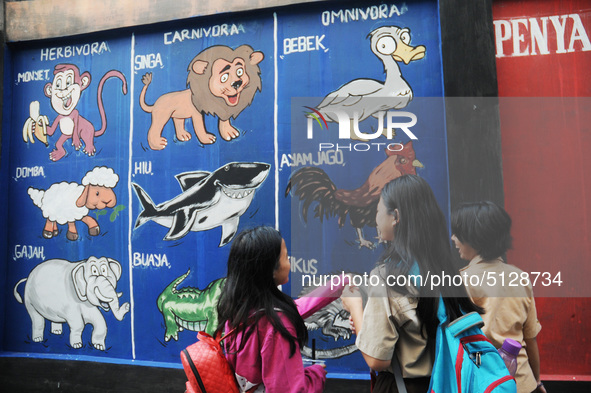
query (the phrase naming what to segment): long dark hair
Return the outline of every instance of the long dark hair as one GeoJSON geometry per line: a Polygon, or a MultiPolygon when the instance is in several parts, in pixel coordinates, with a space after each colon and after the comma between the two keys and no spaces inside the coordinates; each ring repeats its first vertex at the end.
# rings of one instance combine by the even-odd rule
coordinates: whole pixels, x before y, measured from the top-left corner
{"type": "Polygon", "coordinates": [[[278,289],[274,281],[273,274],[278,265],[283,240],[279,232],[270,226],[261,226],[246,230],[237,235],[233,241],[228,259],[228,270],[227,279],[218,302],[217,309],[219,319],[218,332],[223,331],[226,321],[233,328],[243,332],[241,344],[237,351],[240,351],[262,317],[266,317],[272,325],[290,343],[291,357],[296,352],[296,341],[301,347],[307,342],[308,332],[292,298],[278,289]],[[297,337],[292,336],[281,321],[278,312],[282,312],[295,327],[297,337]]]}
{"type": "MultiPolygon", "coordinates": [[[[390,182],[382,189],[381,196],[389,214],[397,217],[398,222],[394,227],[394,238],[380,260],[387,265],[390,274],[409,274],[414,262],[418,264],[421,276],[426,279],[427,274],[442,277],[446,275],[452,277],[459,274],[452,257],[449,237],[444,216],[428,183],[417,175],[405,175],[390,182]]],[[[474,304],[469,298],[463,285],[454,285],[444,280],[443,284],[432,289],[429,283],[423,282],[419,290],[419,298],[417,312],[430,340],[435,338],[438,322],[437,313],[440,294],[443,299],[450,322],[467,312],[476,311],[482,313],[482,309],[474,304]]],[[[408,293],[408,289],[396,287],[397,292],[408,293]]]]}

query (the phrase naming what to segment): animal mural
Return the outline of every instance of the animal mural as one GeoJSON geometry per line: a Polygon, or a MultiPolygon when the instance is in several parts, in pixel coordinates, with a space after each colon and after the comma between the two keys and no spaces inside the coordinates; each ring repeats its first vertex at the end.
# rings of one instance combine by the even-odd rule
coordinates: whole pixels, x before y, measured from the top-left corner
{"type": "MultiPolygon", "coordinates": [[[[310,331],[320,330],[323,335],[331,338],[337,341],[340,339],[349,340],[353,334],[349,318],[350,314],[343,308],[341,299],[337,299],[309,317],[304,321],[306,328],[310,331]]],[[[358,350],[358,349],[354,344],[325,349],[315,349],[314,356],[319,359],[332,359],[346,356],[358,350]]],[[[312,349],[307,345],[302,346],[302,355],[312,358],[312,349]]]]}
{"type": "MultiPolygon", "coordinates": [[[[192,287],[177,288],[190,275],[190,268],[186,273],[173,280],[162,292],[159,296],[157,302],[158,309],[162,313],[165,324],[165,341],[178,340],[178,332],[186,330],[197,332],[204,331],[213,336],[218,324],[217,304],[226,280],[222,278],[210,282],[204,290],[192,287]]],[[[349,314],[343,307],[340,298],[336,300],[306,319],[305,324],[309,331],[321,329],[323,335],[333,338],[335,341],[342,338],[347,340],[351,338],[352,332],[349,320],[349,314]]],[[[316,351],[317,357],[322,359],[342,357],[357,351],[356,345],[352,344],[348,346],[316,351]]],[[[311,356],[311,348],[305,345],[302,349],[302,353],[307,356],[311,356]]],[[[308,292],[315,288],[305,288],[302,292],[302,296],[308,292]]]]}
{"type": "Polygon", "coordinates": [[[82,179],[81,184],[64,182],[55,183],[46,190],[42,190],[29,187],[28,193],[34,204],[41,209],[43,216],[46,220],[42,233],[44,238],[51,239],[59,234],[58,225],[68,225],[66,238],[71,241],[77,240],[79,236],[76,226],[76,221],[81,221],[87,225],[89,236],[98,236],[100,232],[100,227],[97,221],[89,215],[89,210],[101,209],[115,207],[117,200],[116,195],[113,189],[119,181],[119,176],[110,168],[102,166],[87,172],[82,179]]]}
{"type": "Polygon", "coordinates": [[[82,334],[87,323],[93,327],[91,341],[95,349],[104,351],[107,332],[107,325],[101,309],[107,312],[111,311],[117,320],[121,321],[130,309],[129,303],[118,304],[122,293],[116,293],[117,283],[121,276],[122,268],[119,262],[111,258],[90,256],[87,260],[76,262],[59,259],[50,259],[36,266],[30,273],[28,277],[21,280],[14,286],[14,296],[20,304],[23,300],[17,289],[21,283],[26,282],[24,292],[24,303],[32,322],[32,341],[41,343],[44,339],[45,320],[51,321],[51,334],[61,335],[63,331],[62,323],[67,323],[70,330],[70,346],[75,349],[83,348],[82,334]]]}
{"type": "Polygon", "coordinates": [[[214,143],[217,137],[205,129],[204,115],[217,116],[219,134],[224,140],[229,141],[239,136],[240,132],[230,122],[231,118],[235,119],[243,110],[251,104],[257,91],[261,91],[261,72],[258,65],[264,58],[264,54],[247,45],[242,45],[235,49],[226,46],[216,45],[203,50],[189,63],[187,82],[188,89],[164,94],[157,99],[153,105],[148,105],[145,100],[148,87],[152,81],[152,73],[147,73],[142,78],[143,87],[140,94],[140,107],[152,116],[152,122],[148,131],[148,145],[153,150],[163,150],[167,145],[167,139],[161,135],[165,125],[172,117],[177,140],[183,142],[191,139],[191,134],[185,128],[185,119],[192,119],[195,134],[200,142],[205,145],[214,143]]]}
{"type": "Polygon", "coordinates": [[[143,209],[136,220],[135,229],[151,220],[169,229],[163,240],[176,240],[182,238],[191,231],[203,231],[222,226],[222,233],[219,247],[226,245],[234,236],[237,230],[240,218],[248,208],[253,200],[255,191],[262,185],[270,170],[270,165],[265,163],[245,163],[234,162],[224,165],[213,172],[199,171],[182,173],[175,176],[181,187],[182,193],[170,200],[156,206],[148,195],[139,185],[132,183],[143,209]]]}
{"type": "Polygon", "coordinates": [[[109,79],[114,77],[119,79],[123,82],[122,90],[123,94],[127,95],[127,82],[124,75],[120,71],[114,70],[108,71],[99,82],[97,93],[97,102],[102,124],[100,129],[96,130],[90,121],[81,116],[76,108],[80,101],[82,93],[91,84],[91,74],[87,71],[81,74],[79,68],[73,64],[57,64],[54,69],[54,77],[52,82],[45,85],[44,90],[45,95],[50,99],[51,106],[59,114],[50,126],[47,116],[39,115],[39,101],[33,101],[30,105],[30,117],[26,120],[23,130],[23,140],[34,142],[32,135],[46,144],[46,136],[52,136],[59,127],[61,135],[55,145],[55,149],[49,155],[51,161],[58,161],[66,155],[66,151],[64,147],[65,142],[71,139],[74,147],[77,151],[82,147],[84,153],[92,157],[96,152],[94,141],[95,137],[103,135],[107,127],[107,120],[103,102],[102,93],[105,82],[109,79]],[[40,130],[46,131],[45,135],[40,130]]]}
{"type": "Polygon", "coordinates": [[[351,224],[357,232],[359,247],[365,247],[371,249],[376,247],[375,243],[364,238],[363,226],[377,227],[375,219],[381,191],[386,184],[396,178],[406,174],[416,174],[416,167],[423,167],[422,163],[416,159],[411,140],[405,144],[403,149],[395,152],[385,149],[387,158],[371,172],[362,186],[353,190],[338,189],[327,174],[321,168],[313,167],[303,167],[292,174],[285,191],[285,197],[292,191],[302,202],[302,212],[304,221],[307,222],[308,210],[312,203],[318,202],[314,209],[315,216],[321,220],[337,215],[339,228],[345,226],[347,214],[351,224]]]}
{"type": "MultiPolygon", "coordinates": [[[[328,94],[316,108],[316,112],[329,122],[338,122],[338,113],[345,113],[351,118],[350,134],[352,139],[360,139],[354,132],[355,123],[362,121],[371,116],[382,119],[385,111],[392,109],[401,109],[407,106],[413,98],[413,91],[402,75],[398,62],[403,62],[406,66],[412,61],[421,59],[425,56],[426,48],[421,45],[414,47],[410,46],[410,29],[393,26],[386,26],[375,29],[369,34],[371,51],[382,61],[387,78],[383,82],[372,79],[355,79],[343,85],[339,89],[328,94]],[[351,117],[354,113],[357,118],[351,117]]],[[[384,128],[384,136],[387,128],[384,128]]]]}
{"type": "Polygon", "coordinates": [[[178,288],[178,285],[185,280],[190,273],[190,268],[186,273],[177,278],[168,285],[158,297],[157,304],[159,310],[162,314],[164,319],[166,329],[165,334],[165,341],[170,341],[170,339],[178,340],[178,332],[186,329],[194,332],[204,331],[213,336],[218,324],[217,303],[220,296],[226,279],[222,278],[210,282],[206,288],[202,290],[192,287],[178,288]]]}

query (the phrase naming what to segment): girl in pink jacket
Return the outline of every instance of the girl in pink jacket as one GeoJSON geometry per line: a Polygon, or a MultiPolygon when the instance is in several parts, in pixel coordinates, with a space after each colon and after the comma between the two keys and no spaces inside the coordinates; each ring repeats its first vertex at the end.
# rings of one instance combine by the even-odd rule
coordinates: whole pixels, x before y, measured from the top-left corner
{"type": "Polygon", "coordinates": [[[234,370],[241,392],[294,393],[298,392],[313,393],[323,391],[327,373],[322,365],[303,366],[300,349],[307,341],[308,332],[304,324],[304,319],[336,299],[342,293],[342,286],[333,290],[321,288],[294,302],[291,297],[279,290],[277,286],[288,283],[290,266],[286,245],[278,231],[271,227],[264,226],[242,231],[234,240],[229,254],[227,279],[218,304],[219,324],[218,331],[236,329],[225,341],[227,358],[234,370]]]}

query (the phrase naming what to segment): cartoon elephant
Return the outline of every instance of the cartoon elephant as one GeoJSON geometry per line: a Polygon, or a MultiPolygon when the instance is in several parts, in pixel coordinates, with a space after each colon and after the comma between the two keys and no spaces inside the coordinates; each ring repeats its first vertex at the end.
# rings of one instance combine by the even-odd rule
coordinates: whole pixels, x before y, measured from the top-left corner
{"type": "Polygon", "coordinates": [[[86,260],[75,262],[59,259],[51,259],[40,264],[33,269],[27,278],[21,280],[14,286],[14,296],[19,303],[23,303],[22,299],[17,289],[20,284],[26,281],[23,301],[32,321],[32,338],[34,342],[43,342],[45,319],[51,321],[51,333],[56,334],[62,334],[62,323],[67,323],[70,329],[70,345],[77,349],[82,347],[82,333],[86,324],[91,324],[93,328],[92,335],[92,345],[99,350],[104,350],[107,331],[106,321],[99,308],[107,311],[112,310],[113,314],[117,320],[121,321],[130,309],[129,303],[119,304],[119,297],[123,294],[116,291],[117,282],[121,276],[122,270],[120,263],[115,260],[104,257],[98,258],[91,256],[86,260]]]}

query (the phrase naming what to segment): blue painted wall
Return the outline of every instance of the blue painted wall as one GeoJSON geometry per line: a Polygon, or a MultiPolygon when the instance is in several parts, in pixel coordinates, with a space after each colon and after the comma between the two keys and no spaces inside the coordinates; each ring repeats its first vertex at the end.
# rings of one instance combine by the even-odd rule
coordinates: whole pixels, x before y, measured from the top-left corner
{"type": "MultiPolygon", "coordinates": [[[[4,212],[8,223],[2,269],[6,270],[4,329],[1,349],[6,353],[25,353],[35,356],[91,356],[94,360],[163,362],[178,368],[178,353],[195,340],[195,333],[185,329],[173,338],[167,337],[164,317],[157,305],[158,298],[168,285],[190,269],[190,273],[178,287],[204,288],[225,275],[229,245],[218,246],[223,238],[221,228],[189,232],[172,241],[164,239],[170,229],[152,220],[134,227],[143,208],[131,183],[139,185],[156,205],[171,201],[183,192],[175,175],[195,171],[213,172],[232,162],[270,164],[269,173],[241,214],[237,230],[257,224],[279,225],[292,254],[292,283],[283,289],[299,294],[302,273],[328,274],[345,270],[359,272],[369,271],[382,250],[378,247],[371,249],[356,244],[356,231],[348,222],[340,229],[335,216],[319,222],[311,208],[305,223],[301,213],[301,200],[285,193],[291,174],[304,167],[322,167],[337,189],[354,190],[365,182],[372,170],[389,158],[383,149],[330,151],[331,163],[318,163],[318,143],[336,141],[337,123],[329,123],[328,131],[317,128],[315,139],[306,138],[306,106],[315,108],[325,96],[353,80],[363,78],[384,82],[384,66],[371,50],[368,34],[383,26],[409,28],[412,46],[424,45],[427,55],[408,64],[400,64],[400,72],[416,98],[403,109],[417,116],[413,149],[422,166],[414,169],[431,184],[444,211],[449,207],[444,109],[440,100],[428,98],[443,96],[439,20],[437,2],[410,3],[348,3],[344,9],[334,5],[300,6],[271,11],[194,19],[118,33],[106,33],[10,48],[4,112],[2,167],[4,212]],[[226,142],[218,132],[218,117],[204,115],[206,129],[218,138],[212,145],[198,142],[191,120],[181,120],[192,137],[187,141],[177,140],[172,120],[167,122],[162,132],[168,143],[162,151],[150,148],[147,131],[155,122],[154,114],[144,112],[139,103],[145,73],[153,75],[144,100],[151,106],[163,95],[187,89],[187,70],[195,55],[218,44],[235,49],[243,44],[264,55],[259,63],[261,86],[251,104],[230,120],[241,136],[226,142]],[[62,259],[74,264],[93,256],[113,258],[123,266],[116,290],[122,293],[120,303],[130,303],[130,310],[119,322],[110,311],[101,311],[108,329],[104,351],[93,348],[90,325],[84,328],[81,349],[71,348],[67,323],[60,334],[52,334],[47,320],[42,343],[33,342],[30,317],[24,305],[17,302],[13,292],[15,285],[45,260],[62,259]],[[83,89],[76,109],[98,129],[102,125],[96,98],[99,81],[110,69],[123,73],[129,91],[124,96],[120,79],[107,79],[102,95],[107,121],[105,134],[95,137],[96,152],[92,157],[73,147],[69,139],[64,145],[67,155],[54,162],[49,158],[63,130],[60,126],[45,145],[37,138],[26,143],[22,134],[32,101],[39,101],[40,113],[52,123],[58,116],[45,92],[46,85],[54,82],[54,68],[60,64],[73,64],[91,75],[90,87],[83,89]],[[78,240],[66,240],[67,225],[60,225],[58,235],[47,240],[42,234],[46,220],[26,192],[31,187],[44,190],[60,182],[80,182],[87,172],[101,166],[112,168],[120,179],[113,189],[118,202],[114,207],[89,211],[100,227],[99,236],[90,236],[84,223],[77,221],[78,240]],[[311,152],[314,162],[300,160],[311,152]]],[[[358,352],[328,361],[329,372],[366,374],[366,366],[358,352]]],[[[317,350],[352,345],[354,338],[325,336],[314,330],[317,350]]],[[[70,285],[69,277],[45,276],[47,287],[70,285]]],[[[392,142],[406,144],[410,137],[399,131],[392,142]]],[[[375,227],[363,228],[365,238],[375,240],[375,227]]],[[[364,131],[377,124],[374,118],[360,124],[364,131]]],[[[210,202],[211,195],[198,194],[199,203],[210,202]]],[[[16,288],[23,297],[25,284],[16,288]]]]}

